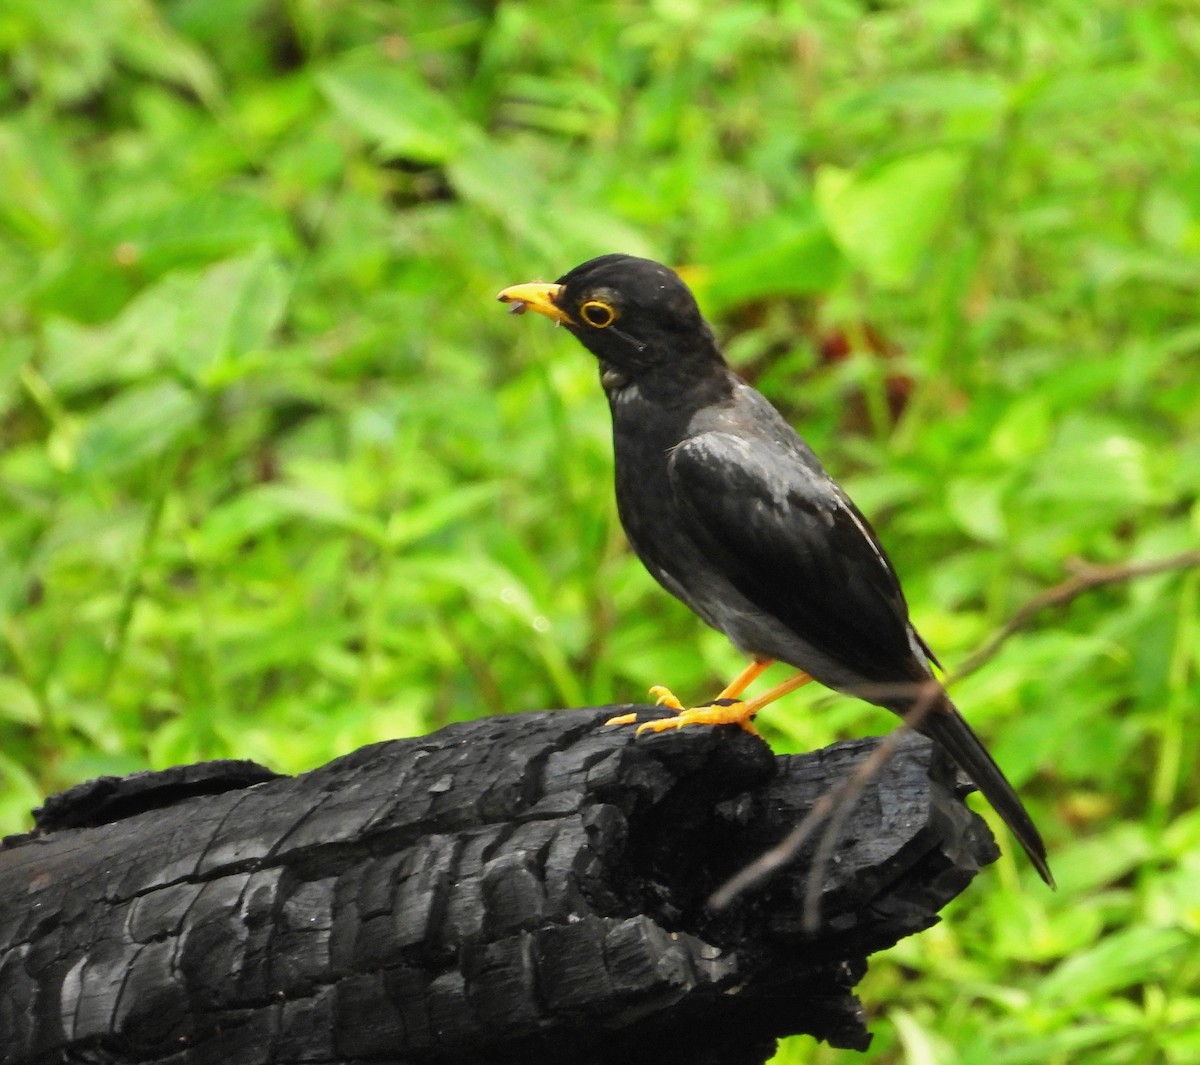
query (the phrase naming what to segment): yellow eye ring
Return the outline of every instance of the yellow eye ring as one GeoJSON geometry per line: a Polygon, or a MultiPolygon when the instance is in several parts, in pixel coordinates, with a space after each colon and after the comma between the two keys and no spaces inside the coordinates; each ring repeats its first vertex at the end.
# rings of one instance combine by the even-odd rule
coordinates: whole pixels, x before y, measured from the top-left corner
{"type": "Polygon", "coordinates": [[[612,324],[617,318],[617,313],[614,307],[604,301],[592,299],[585,302],[580,308],[580,313],[583,319],[590,325],[596,328],[605,328],[612,324]]]}

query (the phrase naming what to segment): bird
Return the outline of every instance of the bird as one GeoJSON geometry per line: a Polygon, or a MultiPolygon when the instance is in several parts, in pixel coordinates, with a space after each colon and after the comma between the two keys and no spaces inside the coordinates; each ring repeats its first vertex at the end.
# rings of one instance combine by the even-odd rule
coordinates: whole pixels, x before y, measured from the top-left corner
{"type": "MultiPolygon", "coordinates": [[[[656,581],[751,659],[747,667],[709,703],[687,709],[665,686],[650,689],[676,716],[642,723],[638,731],[733,723],[754,732],[753,717],[768,704],[812,680],[895,712],[946,751],[1007,824],[1045,883],[1054,886],[1045,844],[1022,800],[935,676],[936,656],[915,628],[895,569],[868,520],[778,410],[730,368],[690,289],[671,268],[650,259],[614,253],[590,259],[550,283],[532,282],[505,287],[496,297],[514,313],[537,312],[566,329],[595,357],[611,413],[617,512],[632,549],[656,581]],[[742,698],[751,683],[776,660],[800,671],[757,697],[742,698]]],[[[633,724],[637,715],[622,715],[608,724],[633,724]]]]}

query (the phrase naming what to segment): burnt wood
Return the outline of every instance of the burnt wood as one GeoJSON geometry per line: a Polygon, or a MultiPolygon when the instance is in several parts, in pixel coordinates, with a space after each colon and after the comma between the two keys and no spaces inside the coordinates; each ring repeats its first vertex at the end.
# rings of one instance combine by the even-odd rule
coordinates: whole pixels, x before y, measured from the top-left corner
{"type": "Polygon", "coordinates": [[[602,727],[607,717],[634,707],[527,713],[452,725],[430,736],[371,745],[298,777],[280,777],[250,762],[221,762],[93,782],[48,800],[31,832],[0,844],[0,1062],[11,1065],[71,1062],[170,1065],[360,1064],[495,1065],[569,1062],[573,1065],[756,1065],[771,1056],[777,1036],[805,1032],[843,1048],[864,1048],[869,1038],[854,990],[868,955],[930,925],[996,851],[984,823],[963,805],[954,767],[927,739],[907,735],[845,821],[828,862],[821,862],[821,928],[805,934],[800,913],[816,840],[792,865],[718,914],[705,908],[708,894],[780,838],[872,749],[877,740],[846,743],[807,755],[775,757],[763,742],[736,728],[693,728],[634,739],[633,728],[602,727]]]}

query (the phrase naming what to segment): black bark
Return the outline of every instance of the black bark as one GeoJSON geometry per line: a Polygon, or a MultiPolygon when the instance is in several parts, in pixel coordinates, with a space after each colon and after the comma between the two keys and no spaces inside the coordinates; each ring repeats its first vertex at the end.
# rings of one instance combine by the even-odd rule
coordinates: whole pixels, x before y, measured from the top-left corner
{"type": "Polygon", "coordinates": [[[874,740],[846,743],[804,756],[774,757],[764,743],[736,728],[695,728],[635,739],[632,728],[603,728],[612,707],[524,714],[454,725],[428,737],[372,745],[293,779],[249,763],[225,762],[93,782],[52,798],[37,814],[35,831],[0,845],[0,1060],[7,1065],[71,1062],[212,1065],[396,1063],[630,1065],[748,1065],[768,1059],[778,1036],[806,1032],[840,1047],[864,1048],[869,1039],[854,988],[868,955],[936,922],[936,912],[996,855],[988,830],[962,803],[954,769],[924,738],[909,736],[870,784],[838,833],[830,860],[813,867],[814,840],[787,869],[718,914],[705,908],[708,894],[780,838],[873,748],[874,740]],[[821,930],[804,933],[801,902],[809,875],[821,876],[821,930]]]}

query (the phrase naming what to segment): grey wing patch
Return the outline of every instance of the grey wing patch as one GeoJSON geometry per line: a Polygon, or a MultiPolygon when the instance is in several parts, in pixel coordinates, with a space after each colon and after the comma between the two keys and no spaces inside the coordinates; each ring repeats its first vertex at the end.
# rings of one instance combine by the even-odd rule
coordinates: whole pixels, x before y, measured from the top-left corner
{"type": "Polygon", "coordinates": [[[779,620],[810,646],[869,680],[890,681],[913,675],[914,651],[907,608],[896,574],[868,522],[804,446],[746,433],[708,432],[691,438],[675,448],[668,462],[671,482],[680,513],[691,523],[689,531],[713,566],[757,609],[779,620]]]}

